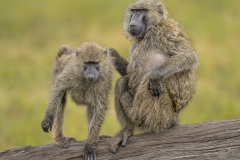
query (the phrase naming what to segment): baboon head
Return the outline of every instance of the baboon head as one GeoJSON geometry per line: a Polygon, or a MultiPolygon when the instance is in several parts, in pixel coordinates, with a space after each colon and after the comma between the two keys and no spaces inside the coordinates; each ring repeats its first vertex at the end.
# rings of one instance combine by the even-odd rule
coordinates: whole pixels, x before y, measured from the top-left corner
{"type": "Polygon", "coordinates": [[[164,22],[167,18],[168,14],[161,1],[157,0],[138,0],[137,2],[127,7],[127,11],[125,15],[124,29],[126,32],[128,37],[132,37],[143,38],[148,30],[152,27],[158,25],[159,25],[164,22]]]}
{"type": "Polygon", "coordinates": [[[77,67],[80,69],[79,74],[84,73],[84,76],[88,82],[94,82],[99,76],[100,71],[101,73],[101,69],[102,65],[101,64],[105,57],[107,56],[104,54],[105,49],[100,46],[96,43],[90,42],[85,42],[87,43],[83,43],[80,47],[76,49],[77,63],[77,67]]]}

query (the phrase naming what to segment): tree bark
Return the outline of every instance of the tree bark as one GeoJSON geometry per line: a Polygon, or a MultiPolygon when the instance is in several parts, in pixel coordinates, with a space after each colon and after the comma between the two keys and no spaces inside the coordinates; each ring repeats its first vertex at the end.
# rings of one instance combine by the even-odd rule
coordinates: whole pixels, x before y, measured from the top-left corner
{"type": "MultiPolygon", "coordinates": [[[[111,153],[109,147],[109,142],[110,138],[104,138],[97,141],[97,156],[98,160],[107,160],[111,159],[115,160],[120,159],[126,159],[130,160],[135,159],[142,160],[146,159],[175,160],[199,160],[197,159],[206,160],[215,160],[219,159],[226,160],[235,160],[240,159],[240,118],[231,120],[224,121],[208,122],[200,124],[184,125],[177,126],[159,134],[154,134],[144,133],[130,137],[126,146],[124,147],[119,147],[116,154],[111,153]]],[[[23,147],[7,150],[0,152],[0,160],[77,160],[84,160],[81,156],[84,145],[82,140],[77,142],[72,142],[69,148],[65,149],[60,148],[55,144],[50,144],[41,146],[33,147],[29,145],[23,147]]]]}

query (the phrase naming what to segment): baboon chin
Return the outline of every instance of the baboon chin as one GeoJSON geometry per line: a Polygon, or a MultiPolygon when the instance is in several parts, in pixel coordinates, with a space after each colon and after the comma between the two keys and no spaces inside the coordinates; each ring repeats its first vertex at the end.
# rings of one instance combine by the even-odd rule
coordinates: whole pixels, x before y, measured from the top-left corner
{"type": "Polygon", "coordinates": [[[189,39],[184,31],[179,24],[173,19],[169,18],[168,13],[161,1],[153,0],[140,0],[135,3],[128,6],[126,13],[123,27],[125,31],[127,38],[130,38],[133,44],[130,51],[129,62],[122,57],[116,50],[112,49],[111,57],[114,57],[114,65],[121,76],[116,83],[115,94],[115,108],[118,119],[121,125],[121,129],[112,139],[110,143],[111,151],[115,153],[119,145],[126,145],[127,140],[133,133],[135,127],[138,127],[144,131],[154,133],[159,133],[168,129],[178,124],[178,114],[189,102],[195,92],[195,74],[198,63],[198,59],[189,39]]]}
{"type": "Polygon", "coordinates": [[[72,100],[78,105],[87,105],[88,133],[88,135],[85,143],[85,147],[82,155],[87,159],[96,159],[96,151],[95,147],[108,105],[109,101],[108,97],[111,89],[112,71],[113,67],[112,62],[112,57],[107,53],[109,51],[95,43],[84,43],[74,51],[72,49],[65,45],[60,48],[56,56],[53,67],[52,72],[51,90],[50,95],[49,102],[44,120],[42,122],[42,128],[44,132],[48,132],[52,130],[54,139],[60,147],[65,148],[69,147],[70,141],[75,141],[75,138],[69,137],[71,138],[64,137],[63,130],[63,126],[64,112],[67,100],[66,95],[70,93],[72,100]]]}

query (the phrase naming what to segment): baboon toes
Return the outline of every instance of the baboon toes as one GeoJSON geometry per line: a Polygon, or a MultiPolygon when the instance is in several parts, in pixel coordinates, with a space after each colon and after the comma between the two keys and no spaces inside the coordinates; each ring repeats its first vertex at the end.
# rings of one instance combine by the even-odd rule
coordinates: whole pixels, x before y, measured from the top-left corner
{"type": "Polygon", "coordinates": [[[171,119],[164,125],[164,129],[166,129],[166,130],[171,128],[177,124],[177,122],[175,120],[171,119]]]}
{"type": "Polygon", "coordinates": [[[132,132],[127,130],[123,131],[121,131],[114,136],[110,141],[110,146],[111,152],[116,153],[119,145],[123,146],[123,148],[126,144],[128,139],[132,134],[132,132]]]}
{"type": "Polygon", "coordinates": [[[76,141],[76,139],[72,137],[66,138],[68,137],[65,137],[61,139],[57,142],[59,147],[64,148],[68,148],[71,141],[76,141]]]}

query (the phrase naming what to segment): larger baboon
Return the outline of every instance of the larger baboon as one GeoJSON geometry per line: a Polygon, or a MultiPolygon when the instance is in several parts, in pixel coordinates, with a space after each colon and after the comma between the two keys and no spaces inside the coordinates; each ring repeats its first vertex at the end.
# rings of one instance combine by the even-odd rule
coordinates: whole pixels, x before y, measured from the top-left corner
{"type": "Polygon", "coordinates": [[[69,141],[76,139],[72,138],[68,138],[64,137],[62,128],[64,116],[64,112],[66,101],[66,96],[69,92],[74,102],[79,105],[87,105],[87,115],[89,128],[84,151],[83,152],[83,156],[87,159],[96,159],[96,153],[94,145],[98,137],[104,119],[108,104],[108,98],[111,87],[112,71],[113,67],[112,62],[112,57],[108,54],[106,50],[95,43],[83,43],[74,53],[68,46],[62,46],[56,56],[52,73],[51,91],[50,95],[49,102],[44,120],[42,122],[42,128],[46,133],[49,130],[53,129],[53,137],[60,147],[65,148],[69,147],[69,141]],[[61,55],[66,54],[65,57],[61,55]]]}
{"type": "Polygon", "coordinates": [[[198,64],[198,60],[190,41],[181,27],[178,22],[168,17],[168,14],[161,1],[156,0],[140,0],[135,3],[127,7],[127,11],[125,15],[124,29],[128,38],[132,40],[133,44],[131,48],[130,58],[129,63],[114,50],[112,50],[112,55],[115,59],[114,65],[122,77],[117,80],[115,91],[115,107],[117,115],[121,125],[121,130],[112,138],[110,143],[111,147],[111,151],[115,153],[120,143],[123,147],[126,144],[127,140],[133,133],[134,127],[139,127],[144,131],[158,133],[178,124],[178,114],[181,109],[189,103],[195,91],[195,71],[198,64]]]}

